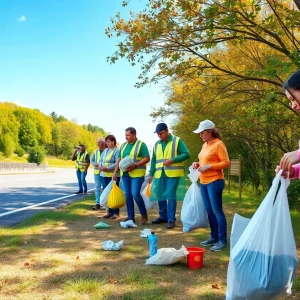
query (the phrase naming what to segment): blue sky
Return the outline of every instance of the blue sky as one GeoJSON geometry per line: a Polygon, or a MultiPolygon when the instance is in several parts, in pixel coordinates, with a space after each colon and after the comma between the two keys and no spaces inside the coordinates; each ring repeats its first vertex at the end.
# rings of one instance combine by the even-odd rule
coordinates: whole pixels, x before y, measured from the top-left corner
{"type": "Polygon", "coordinates": [[[4,0],[0,3],[0,102],[9,101],[27,107],[36,108],[48,115],[53,111],[72,120],[76,119],[80,125],[90,123],[97,125],[114,134],[119,142],[124,142],[124,129],[129,126],[135,127],[141,140],[153,145],[157,138],[154,133],[155,125],[149,115],[151,108],[163,105],[165,97],[161,92],[161,85],[146,86],[140,89],[133,88],[140,71],[139,67],[133,67],[124,59],[111,66],[105,59],[116,49],[117,38],[108,39],[103,31],[111,24],[109,19],[119,11],[126,16],[128,9],[139,11],[145,4],[147,0],[132,0],[129,8],[123,9],[121,0],[4,0]]]}

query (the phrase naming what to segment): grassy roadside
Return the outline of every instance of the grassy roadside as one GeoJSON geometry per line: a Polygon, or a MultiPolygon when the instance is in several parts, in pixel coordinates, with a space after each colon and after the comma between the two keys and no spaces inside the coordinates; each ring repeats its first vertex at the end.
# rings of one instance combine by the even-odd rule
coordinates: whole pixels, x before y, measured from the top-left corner
{"type": "MultiPolygon", "coordinates": [[[[74,167],[75,165],[75,163],[73,161],[69,160],[59,159],[56,157],[50,156],[46,156],[46,157],[43,162],[44,163],[48,162],[48,165],[51,167],[74,167]]],[[[8,158],[4,157],[0,152],[0,162],[10,162],[27,163],[27,156],[29,155],[25,154],[23,157],[19,157],[15,154],[8,158]]]]}
{"type": "MultiPolygon", "coordinates": [[[[85,200],[78,202],[56,211],[46,212],[39,214],[12,228],[0,228],[0,289],[1,299],[145,299],[224,299],[226,288],[226,275],[229,256],[229,249],[220,253],[216,253],[206,250],[204,268],[200,270],[189,270],[184,261],[170,266],[145,266],[144,263],[149,254],[146,240],[139,237],[140,231],[144,228],[137,216],[137,229],[122,229],[117,221],[104,221],[112,225],[110,229],[96,231],[92,226],[100,221],[105,211],[96,212],[91,210],[94,200],[92,195],[85,200]],[[120,252],[106,252],[102,250],[101,245],[102,240],[111,240],[118,241],[124,239],[124,245],[120,252]]],[[[197,246],[200,240],[205,239],[208,235],[208,229],[199,229],[183,235],[180,221],[174,229],[168,231],[162,226],[149,224],[145,228],[155,228],[159,239],[159,248],[166,247],[197,246]]],[[[224,205],[228,219],[228,228],[230,228],[234,211],[250,218],[262,199],[256,199],[252,196],[244,194],[243,199],[239,200],[236,193],[224,196],[224,205]]],[[[300,245],[300,220],[299,212],[292,211],[293,224],[297,245],[300,245]]],[[[300,277],[298,272],[294,285],[292,298],[300,299],[300,277]]],[[[155,207],[149,214],[149,220],[157,217],[157,211],[155,207]]],[[[122,215],[127,216],[123,208],[122,215]]]]}

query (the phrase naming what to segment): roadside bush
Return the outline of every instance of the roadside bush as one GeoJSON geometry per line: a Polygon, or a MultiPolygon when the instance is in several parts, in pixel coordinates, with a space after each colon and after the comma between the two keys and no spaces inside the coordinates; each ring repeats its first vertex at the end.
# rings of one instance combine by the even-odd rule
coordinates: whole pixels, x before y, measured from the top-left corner
{"type": "Polygon", "coordinates": [[[42,163],[45,157],[45,150],[44,148],[40,146],[38,146],[30,148],[29,152],[28,159],[27,159],[29,163],[37,163],[38,165],[42,163]]]}
{"type": "Polygon", "coordinates": [[[23,157],[25,153],[25,151],[21,146],[17,146],[17,150],[16,148],[15,152],[18,156],[19,157],[23,157]]]}
{"type": "Polygon", "coordinates": [[[16,148],[15,142],[13,140],[11,136],[7,134],[3,134],[0,139],[0,151],[2,151],[5,157],[10,157],[14,152],[16,148]]]}

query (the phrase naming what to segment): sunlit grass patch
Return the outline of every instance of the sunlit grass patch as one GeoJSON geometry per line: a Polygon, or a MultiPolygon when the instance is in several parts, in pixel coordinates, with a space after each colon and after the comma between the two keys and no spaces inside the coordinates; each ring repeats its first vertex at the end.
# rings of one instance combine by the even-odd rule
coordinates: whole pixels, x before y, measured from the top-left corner
{"type": "Polygon", "coordinates": [[[74,291],[80,293],[92,293],[97,292],[101,285],[102,285],[106,282],[103,280],[99,280],[95,278],[73,278],[75,279],[70,279],[66,281],[64,285],[64,289],[70,291],[74,291]]]}
{"type": "Polygon", "coordinates": [[[23,244],[24,244],[23,239],[19,236],[11,236],[13,237],[8,237],[5,242],[5,246],[11,247],[14,246],[19,246],[23,244]]]}
{"type": "Polygon", "coordinates": [[[154,289],[149,289],[143,290],[139,289],[136,291],[131,291],[124,294],[122,299],[125,300],[139,300],[143,299],[148,300],[163,300],[168,298],[165,295],[166,292],[165,289],[161,288],[152,288],[154,289]]]}

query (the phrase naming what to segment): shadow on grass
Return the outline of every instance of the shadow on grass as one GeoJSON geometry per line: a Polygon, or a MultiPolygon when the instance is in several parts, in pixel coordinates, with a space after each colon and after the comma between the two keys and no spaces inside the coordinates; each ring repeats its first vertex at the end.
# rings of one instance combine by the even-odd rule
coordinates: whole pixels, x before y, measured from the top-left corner
{"type": "MultiPolygon", "coordinates": [[[[92,299],[204,299],[224,299],[226,287],[226,274],[229,257],[229,246],[225,251],[215,253],[206,248],[203,270],[188,270],[185,260],[170,266],[145,266],[145,260],[148,256],[148,246],[146,240],[139,237],[140,231],[144,228],[137,217],[138,228],[128,229],[119,228],[119,221],[105,220],[112,228],[105,230],[95,230],[92,226],[100,221],[99,217],[104,211],[91,212],[90,208],[94,202],[93,196],[83,201],[74,203],[63,209],[49,213],[41,213],[16,226],[0,231],[1,240],[0,260],[4,262],[31,258],[33,251],[37,255],[46,251],[48,256],[42,261],[33,262],[31,268],[26,271],[31,272],[38,271],[42,272],[46,269],[54,268],[38,279],[37,290],[51,292],[51,290],[61,293],[73,291],[77,300],[83,295],[92,299]],[[101,241],[106,240],[118,241],[124,239],[124,247],[118,252],[102,250],[101,241]],[[61,253],[68,258],[60,261],[59,253],[61,253]],[[211,288],[214,283],[220,285],[219,289],[211,288]],[[11,253],[10,249],[14,249],[19,253],[11,253]],[[89,250],[88,257],[85,251],[89,250]],[[13,238],[8,244],[9,238],[13,238]]],[[[155,229],[159,237],[158,248],[167,247],[181,248],[182,243],[186,246],[199,245],[199,241],[206,239],[209,234],[209,229],[199,229],[187,234],[182,234],[182,227],[178,219],[178,225],[174,230],[168,231],[162,226],[146,225],[155,229]]],[[[240,200],[227,194],[224,198],[224,207],[227,212],[229,227],[234,213],[237,212],[243,215],[243,211],[252,210],[248,213],[252,215],[260,202],[259,200],[251,200],[251,197],[240,200]]],[[[149,216],[154,218],[158,215],[156,209],[149,212],[149,216]]],[[[300,285],[296,279],[294,291],[300,290],[300,285]]],[[[63,299],[67,299],[71,295],[67,294],[63,299]]],[[[178,213],[181,207],[181,202],[178,206],[178,213]]],[[[125,214],[124,209],[121,214],[125,214]]]]}

